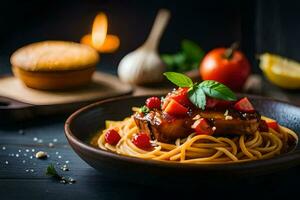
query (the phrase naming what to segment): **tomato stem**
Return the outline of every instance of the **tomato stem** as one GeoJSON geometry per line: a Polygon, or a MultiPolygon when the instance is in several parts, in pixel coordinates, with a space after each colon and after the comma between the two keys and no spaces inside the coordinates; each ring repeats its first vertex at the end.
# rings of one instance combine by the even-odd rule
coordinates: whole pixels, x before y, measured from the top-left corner
{"type": "Polygon", "coordinates": [[[228,48],[227,48],[224,54],[224,58],[230,60],[233,56],[234,51],[238,49],[239,47],[239,42],[235,42],[228,48]]]}

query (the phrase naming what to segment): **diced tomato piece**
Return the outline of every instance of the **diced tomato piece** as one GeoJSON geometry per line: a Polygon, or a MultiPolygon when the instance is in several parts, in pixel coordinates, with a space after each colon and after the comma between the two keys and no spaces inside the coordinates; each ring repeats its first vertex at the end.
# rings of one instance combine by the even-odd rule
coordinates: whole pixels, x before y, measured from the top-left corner
{"type": "Polygon", "coordinates": [[[209,135],[213,134],[214,131],[211,126],[210,126],[205,118],[201,118],[197,120],[196,120],[192,126],[190,127],[193,128],[198,135],[209,135]]]}
{"type": "Polygon", "coordinates": [[[214,98],[207,97],[206,100],[206,108],[211,108],[209,109],[216,108],[228,108],[232,102],[231,101],[227,101],[218,99],[214,99],[214,98]]]}
{"type": "Polygon", "coordinates": [[[236,103],[235,102],[234,109],[235,109],[239,111],[253,113],[251,112],[255,112],[255,110],[253,106],[250,102],[247,97],[245,97],[241,99],[236,103]]]}
{"type": "Polygon", "coordinates": [[[150,148],[151,148],[150,138],[147,133],[141,132],[138,134],[134,135],[134,137],[132,139],[133,144],[134,144],[139,148],[146,150],[150,148]]]}
{"type": "Polygon", "coordinates": [[[162,109],[165,109],[169,103],[171,99],[173,99],[182,105],[186,107],[192,106],[192,104],[189,99],[188,96],[188,92],[189,88],[178,88],[178,89],[172,92],[167,95],[162,106],[162,109]]]}
{"type": "Polygon", "coordinates": [[[108,144],[112,145],[116,145],[119,141],[121,138],[119,134],[116,130],[112,129],[110,129],[106,131],[105,136],[105,140],[108,144]]]}
{"type": "Polygon", "coordinates": [[[266,132],[270,131],[269,130],[269,128],[267,122],[265,120],[261,120],[259,124],[259,131],[266,132]]]}
{"type": "Polygon", "coordinates": [[[150,109],[155,109],[153,108],[157,109],[160,109],[161,105],[161,100],[157,97],[151,97],[147,99],[145,103],[146,103],[146,106],[150,109]]]}
{"type": "Polygon", "coordinates": [[[273,129],[274,130],[278,132],[280,131],[278,123],[275,121],[270,121],[272,122],[267,122],[268,127],[273,129]]]}
{"type": "Polygon", "coordinates": [[[164,110],[164,111],[170,115],[177,116],[183,116],[187,115],[188,109],[176,101],[177,100],[171,99],[167,106],[164,110]]]}

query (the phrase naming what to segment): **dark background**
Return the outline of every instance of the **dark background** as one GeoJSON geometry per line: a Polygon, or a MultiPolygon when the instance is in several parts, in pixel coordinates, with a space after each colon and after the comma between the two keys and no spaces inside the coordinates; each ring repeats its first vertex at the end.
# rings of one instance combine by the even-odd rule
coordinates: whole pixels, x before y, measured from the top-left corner
{"type": "Polygon", "coordinates": [[[146,38],[150,30],[156,14],[159,8],[167,8],[171,10],[172,17],[161,42],[160,53],[175,52],[179,47],[181,40],[186,38],[197,42],[206,51],[218,46],[228,46],[235,41],[241,41],[241,47],[251,61],[255,72],[259,72],[255,55],[267,51],[279,54],[300,60],[298,49],[300,30],[299,24],[300,14],[300,3],[292,0],[278,1],[273,0],[269,1],[249,0],[239,1],[235,0],[217,1],[165,0],[140,1],[136,0],[76,0],[70,1],[48,0],[25,1],[17,0],[1,1],[0,10],[0,48],[1,64],[0,71],[9,72],[9,56],[15,50],[23,45],[42,40],[62,40],[79,41],[82,36],[91,31],[92,22],[97,12],[103,11],[108,15],[109,23],[109,33],[118,35],[121,40],[121,47],[117,53],[102,56],[102,61],[99,66],[114,72],[120,59],[127,53],[139,46],[146,38]]]}
{"type": "MultiPolygon", "coordinates": [[[[159,8],[167,8],[171,10],[172,18],[161,41],[160,52],[176,52],[179,47],[181,40],[186,38],[197,42],[206,51],[218,46],[228,46],[235,41],[240,41],[242,50],[246,53],[252,63],[254,72],[259,72],[255,55],[266,51],[283,55],[300,61],[299,47],[300,25],[300,2],[289,0],[276,1],[242,0],[207,1],[177,0],[74,0],[70,1],[54,0],[9,0],[0,2],[0,75],[10,72],[9,56],[18,48],[29,43],[45,40],[60,40],[79,41],[82,36],[91,31],[92,22],[95,16],[99,11],[103,11],[108,15],[109,23],[109,33],[117,35],[121,38],[121,47],[116,53],[101,55],[101,61],[97,69],[115,74],[118,63],[123,56],[143,43],[149,33],[156,14],[159,8]]],[[[248,197],[254,199],[258,197],[286,197],[298,195],[298,180],[300,171],[298,167],[257,179],[250,180],[233,185],[214,183],[209,185],[205,183],[195,189],[145,187],[144,185],[131,184],[126,180],[118,182],[106,178],[82,161],[69,146],[63,133],[64,118],[53,118],[49,116],[29,123],[21,122],[17,125],[5,126],[0,126],[0,147],[6,146],[6,151],[0,150],[0,199],[126,199],[152,199],[156,197],[166,197],[170,199],[189,199],[192,194],[199,198],[207,196],[211,199],[215,197],[248,197]],[[63,156],[62,162],[69,159],[71,170],[66,174],[76,179],[77,183],[73,185],[62,185],[45,176],[45,170],[48,164],[57,158],[56,151],[63,156]],[[52,158],[38,163],[35,167],[31,164],[37,161],[27,158],[26,164],[22,164],[23,155],[20,159],[9,156],[9,153],[15,153],[19,150],[24,150],[34,148],[48,152],[52,158]],[[47,143],[58,137],[55,148],[49,148],[47,143]],[[44,140],[44,144],[37,144],[32,141],[35,136],[44,140]],[[35,169],[35,173],[27,173],[25,169],[35,169]],[[8,159],[9,165],[5,163],[8,159]]],[[[273,97],[279,98],[278,93],[272,93],[273,97]]]]}

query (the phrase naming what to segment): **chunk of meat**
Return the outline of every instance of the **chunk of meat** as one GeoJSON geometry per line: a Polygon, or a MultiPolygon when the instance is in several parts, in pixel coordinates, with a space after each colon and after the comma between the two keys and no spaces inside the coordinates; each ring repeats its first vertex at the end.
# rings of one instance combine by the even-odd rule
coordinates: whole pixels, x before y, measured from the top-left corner
{"type": "Polygon", "coordinates": [[[135,113],[134,118],[136,123],[140,130],[146,132],[150,135],[152,139],[156,139],[159,141],[163,142],[167,142],[175,140],[179,138],[185,137],[194,131],[191,127],[193,121],[190,120],[190,118],[176,118],[171,116],[164,112],[158,111],[151,111],[151,112],[146,115],[145,115],[141,113],[135,113]]]}
{"type": "Polygon", "coordinates": [[[151,112],[147,114],[139,113],[135,113],[133,117],[134,117],[136,123],[140,130],[148,133],[152,138],[162,142],[171,142],[179,138],[183,138],[194,132],[194,131],[191,127],[195,120],[200,117],[207,119],[209,123],[212,127],[216,127],[214,134],[228,134],[233,135],[250,134],[254,134],[258,128],[260,120],[260,116],[257,112],[253,113],[241,113],[237,111],[231,110],[224,115],[224,112],[218,111],[206,111],[198,110],[191,113],[189,117],[176,118],[171,116],[164,112],[156,110],[151,112]]]}

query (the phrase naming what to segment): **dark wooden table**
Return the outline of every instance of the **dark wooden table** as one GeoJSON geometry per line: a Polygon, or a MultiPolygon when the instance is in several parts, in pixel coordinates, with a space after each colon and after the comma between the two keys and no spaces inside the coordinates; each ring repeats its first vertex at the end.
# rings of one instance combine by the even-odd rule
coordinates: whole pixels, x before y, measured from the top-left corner
{"type": "MultiPolygon", "coordinates": [[[[211,183],[205,183],[199,179],[199,185],[193,186],[183,186],[177,187],[171,186],[157,187],[154,185],[147,185],[147,180],[145,180],[145,185],[138,185],[127,180],[112,180],[104,174],[95,170],[88,165],[77,156],[68,144],[64,135],[64,123],[67,116],[60,116],[58,117],[48,116],[41,119],[36,119],[32,121],[0,126],[0,200],[13,199],[118,199],[148,199],[165,198],[172,199],[186,198],[218,197],[222,198],[229,197],[245,198],[243,195],[259,198],[263,197],[282,196],[287,197],[298,193],[298,177],[300,180],[300,167],[291,169],[267,176],[257,177],[251,177],[241,180],[225,180],[221,182],[211,183]],[[59,173],[65,176],[74,178],[77,182],[73,184],[61,184],[49,177],[45,175],[46,167],[52,163],[59,173]],[[44,151],[48,153],[50,157],[45,160],[36,159],[34,154],[38,151],[44,151]],[[70,171],[62,171],[60,168],[65,164],[69,167],[70,171]]],[[[276,94],[289,100],[290,95],[276,90],[276,94]]],[[[292,93],[293,99],[298,96],[292,93]]]]}

